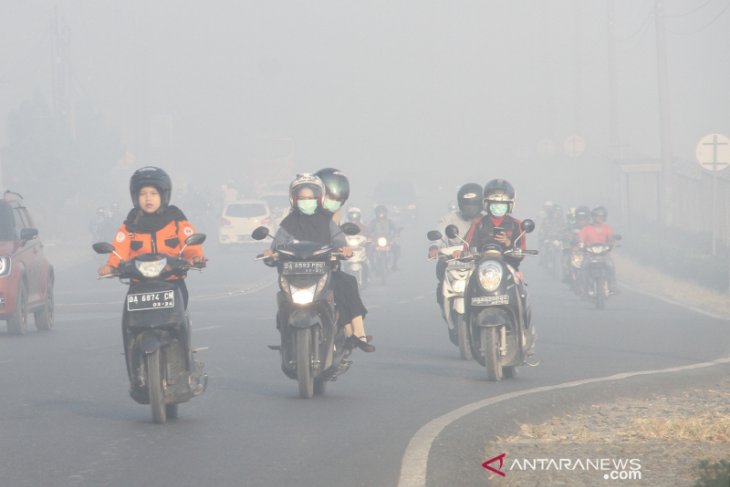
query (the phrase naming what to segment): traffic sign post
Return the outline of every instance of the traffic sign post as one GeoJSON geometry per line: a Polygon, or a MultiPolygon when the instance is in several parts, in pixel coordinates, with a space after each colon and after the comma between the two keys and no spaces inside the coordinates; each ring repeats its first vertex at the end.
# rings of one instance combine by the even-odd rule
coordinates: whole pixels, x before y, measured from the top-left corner
{"type": "Polygon", "coordinates": [[[697,161],[703,168],[712,172],[713,179],[712,188],[712,256],[716,255],[717,249],[717,218],[718,214],[717,189],[717,176],[718,172],[727,168],[730,164],[730,139],[722,134],[712,133],[701,138],[697,145],[696,151],[697,161]]]}

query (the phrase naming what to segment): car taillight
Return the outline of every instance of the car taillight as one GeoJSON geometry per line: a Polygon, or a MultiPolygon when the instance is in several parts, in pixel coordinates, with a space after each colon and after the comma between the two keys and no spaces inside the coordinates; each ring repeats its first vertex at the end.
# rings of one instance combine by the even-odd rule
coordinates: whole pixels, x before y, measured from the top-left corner
{"type": "Polygon", "coordinates": [[[220,222],[221,226],[231,226],[231,221],[225,218],[221,218],[220,222]]]}

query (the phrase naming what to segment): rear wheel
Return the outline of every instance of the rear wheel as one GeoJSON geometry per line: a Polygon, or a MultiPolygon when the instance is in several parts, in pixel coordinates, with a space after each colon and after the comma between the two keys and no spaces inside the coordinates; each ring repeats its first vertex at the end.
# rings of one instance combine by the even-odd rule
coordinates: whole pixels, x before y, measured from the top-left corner
{"type": "Polygon", "coordinates": [[[499,340],[498,327],[481,327],[481,344],[487,376],[490,381],[500,381],[502,378],[502,369],[499,352],[499,340]]]}
{"type": "Polygon", "coordinates": [[[599,278],[595,280],[595,290],[594,288],[595,296],[595,304],[597,309],[601,310],[605,309],[605,296],[606,282],[604,278],[599,278]]]}
{"type": "Polygon", "coordinates": [[[454,326],[456,330],[459,350],[461,358],[464,360],[471,360],[473,357],[471,351],[471,346],[469,332],[464,315],[458,313],[454,313],[454,326]]]}
{"type": "Polygon", "coordinates": [[[24,335],[27,331],[27,294],[25,284],[21,283],[17,290],[15,310],[7,322],[8,333],[16,335],[24,335]]]}
{"type": "Polygon", "coordinates": [[[518,374],[517,370],[517,366],[507,366],[502,368],[504,378],[516,378],[518,374]]]}
{"type": "Polygon", "coordinates": [[[300,397],[309,399],[313,397],[314,391],[314,382],[312,372],[311,347],[311,328],[297,329],[296,340],[296,354],[297,376],[300,397]]]}
{"type": "Polygon", "coordinates": [[[34,319],[36,328],[40,331],[49,331],[52,329],[54,322],[54,307],[53,280],[49,280],[46,299],[42,308],[34,312],[34,319]]]}
{"type": "Polygon", "coordinates": [[[178,404],[168,404],[165,406],[166,416],[169,419],[174,419],[178,418],[178,404]]]}
{"type": "Polygon", "coordinates": [[[146,355],[147,375],[147,385],[153,421],[159,424],[165,424],[167,417],[167,408],[165,404],[163,380],[162,378],[160,358],[161,356],[159,349],[151,353],[146,355]]]}

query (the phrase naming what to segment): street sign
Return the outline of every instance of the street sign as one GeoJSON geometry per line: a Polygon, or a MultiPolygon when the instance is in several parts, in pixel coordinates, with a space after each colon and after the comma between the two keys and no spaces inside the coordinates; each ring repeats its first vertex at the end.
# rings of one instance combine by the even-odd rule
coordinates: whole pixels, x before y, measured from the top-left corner
{"type": "Polygon", "coordinates": [[[730,139],[722,134],[715,133],[706,135],[698,142],[696,150],[697,161],[702,167],[710,171],[719,171],[725,169],[730,165],[730,139]]]}
{"type": "Polygon", "coordinates": [[[586,143],[584,139],[578,135],[571,135],[566,138],[564,144],[564,149],[567,155],[571,157],[577,157],[581,156],[584,152],[586,148],[586,143]]]}

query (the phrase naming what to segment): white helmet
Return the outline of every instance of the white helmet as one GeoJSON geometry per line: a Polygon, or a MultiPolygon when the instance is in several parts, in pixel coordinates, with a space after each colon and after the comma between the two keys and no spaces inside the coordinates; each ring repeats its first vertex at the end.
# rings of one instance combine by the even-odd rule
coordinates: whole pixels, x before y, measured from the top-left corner
{"type": "Polygon", "coordinates": [[[298,174],[290,184],[289,189],[289,194],[290,204],[292,208],[296,208],[297,194],[302,188],[307,187],[313,191],[318,201],[318,206],[321,208],[325,192],[325,186],[321,179],[309,173],[304,173],[302,174],[298,174]]]}

